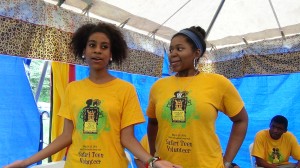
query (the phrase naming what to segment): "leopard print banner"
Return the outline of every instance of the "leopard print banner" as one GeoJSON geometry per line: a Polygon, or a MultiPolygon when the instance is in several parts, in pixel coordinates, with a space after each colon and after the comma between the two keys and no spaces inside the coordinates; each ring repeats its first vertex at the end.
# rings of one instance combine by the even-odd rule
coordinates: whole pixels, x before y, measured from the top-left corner
{"type": "MultiPolygon", "coordinates": [[[[78,27],[87,22],[91,22],[95,23],[101,21],[96,19],[72,12],[40,0],[29,0],[25,1],[19,0],[12,0],[8,1],[0,1],[0,34],[0,53],[8,55],[47,60],[64,62],[72,64],[85,64],[80,60],[76,60],[68,48],[72,34],[78,27]]],[[[271,40],[265,40],[260,42],[250,43],[247,45],[239,45],[230,47],[208,50],[200,61],[200,70],[203,71],[222,74],[229,78],[243,77],[243,76],[259,74],[277,74],[299,72],[300,56],[300,35],[289,36],[284,39],[280,38],[271,40]]],[[[168,44],[158,40],[125,29],[121,29],[130,49],[129,53],[129,57],[122,66],[113,65],[109,68],[115,70],[158,77],[162,76],[162,68],[164,51],[168,44]]]]}
{"type": "MultiPolygon", "coordinates": [[[[44,26],[37,25],[18,20],[10,19],[11,18],[0,17],[1,26],[0,32],[1,36],[0,47],[0,53],[2,54],[25,57],[30,58],[47,60],[63,62],[73,64],[85,64],[81,60],[77,60],[70,51],[68,47],[72,34],[55,28],[44,26]]],[[[162,72],[162,67],[163,57],[154,54],[146,51],[134,49],[129,49],[129,57],[121,66],[113,65],[112,64],[111,69],[121,71],[159,77],[162,72]]]]}

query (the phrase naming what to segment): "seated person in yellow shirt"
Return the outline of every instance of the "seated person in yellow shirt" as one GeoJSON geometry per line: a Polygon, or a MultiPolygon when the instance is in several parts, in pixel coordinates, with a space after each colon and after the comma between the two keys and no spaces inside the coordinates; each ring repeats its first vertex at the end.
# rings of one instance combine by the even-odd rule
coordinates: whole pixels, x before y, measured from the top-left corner
{"type": "Polygon", "coordinates": [[[295,136],[291,132],[287,131],[288,125],[288,121],[285,117],[280,115],[275,115],[272,119],[270,123],[270,129],[262,130],[257,133],[255,137],[253,148],[251,155],[255,157],[256,161],[256,165],[259,167],[272,168],[283,167],[296,168],[300,167],[300,147],[295,136]],[[299,161],[295,164],[289,163],[290,156],[299,161]]]}

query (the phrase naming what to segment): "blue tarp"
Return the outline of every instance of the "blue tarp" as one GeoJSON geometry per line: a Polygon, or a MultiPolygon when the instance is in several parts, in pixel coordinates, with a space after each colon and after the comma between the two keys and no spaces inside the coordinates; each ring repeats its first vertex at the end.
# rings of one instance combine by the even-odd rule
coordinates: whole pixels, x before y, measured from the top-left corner
{"type": "MultiPolygon", "coordinates": [[[[257,132],[262,129],[268,129],[272,117],[279,114],[285,116],[289,122],[288,130],[292,132],[296,136],[299,142],[300,136],[299,126],[300,124],[300,115],[297,113],[300,108],[300,84],[299,86],[300,78],[300,73],[295,73],[291,74],[258,76],[249,76],[235,79],[231,79],[232,83],[236,86],[245,103],[245,105],[249,118],[249,126],[246,138],[235,160],[242,168],[246,168],[250,167],[250,156],[248,147],[252,143],[257,132]]],[[[218,119],[217,124],[217,132],[220,138],[224,150],[226,144],[231,126],[228,118],[221,115],[218,119]]]]}
{"type": "MultiPolygon", "coordinates": [[[[0,122],[0,126],[1,130],[0,135],[1,139],[0,148],[0,167],[14,160],[24,158],[38,151],[39,146],[40,124],[40,118],[23,65],[23,59],[10,56],[9,57],[1,56],[0,59],[2,66],[0,66],[0,82],[1,98],[2,102],[0,106],[0,111],[1,115],[0,122]]],[[[236,86],[244,101],[249,117],[249,126],[246,138],[241,148],[234,161],[243,168],[250,168],[250,156],[248,148],[249,144],[253,142],[256,132],[262,129],[267,129],[270,121],[273,116],[279,114],[286,116],[289,121],[289,131],[293,132],[299,141],[300,136],[300,132],[297,126],[300,125],[300,117],[297,113],[300,108],[300,84],[300,73],[294,73],[292,74],[260,76],[249,76],[241,78],[230,79],[232,83],[236,86]]],[[[145,113],[147,106],[150,89],[152,85],[158,78],[149,76],[135,74],[131,74],[124,72],[110,71],[111,74],[132,83],[136,88],[143,111],[145,113]]],[[[225,149],[231,128],[231,121],[224,115],[221,112],[216,123],[217,132],[224,151],[225,149]]],[[[88,76],[88,68],[83,66],[76,66],[76,81],[88,76]]],[[[142,124],[137,125],[135,129],[135,134],[139,140],[146,132],[147,122],[142,124]]]]}
{"type": "Polygon", "coordinates": [[[24,58],[0,55],[0,60],[1,64],[0,69],[0,98],[1,102],[0,107],[0,144],[0,167],[17,160],[23,159],[39,151],[40,140],[41,122],[40,116],[31,89],[30,84],[26,75],[24,67],[24,58]]]}
{"type": "MultiPolygon", "coordinates": [[[[294,73],[294,74],[259,76],[251,76],[240,78],[230,79],[233,84],[235,85],[239,92],[245,103],[245,106],[249,116],[249,128],[244,142],[234,161],[243,168],[250,167],[250,162],[249,145],[253,142],[255,134],[260,130],[268,128],[271,118],[276,115],[279,114],[286,116],[289,121],[289,127],[288,129],[294,133],[299,140],[300,136],[300,133],[296,126],[300,124],[300,117],[295,110],[300,109],[300,99],[298,98],[300,95],[300,73],[294,73]]],[[[147,107],[149,92],[151,85],[158,79],[153,77],[114,71],[109,71],[115,76],[130,82],[134,84],[137,90],[144,114],[147,107]]],[[[230,132],[232,123],[227,116],[222,113],[220,113],[216,123],[217,132],[224,152],[226,147],[230,132]]],[[[76,66],[76,71],[77,79],[81,79],[88,76],[88,68],[80,66],[76,66]]],[[[135,126],[135,134],[139,140],[146,132],[146,123],[135,126]]]]}

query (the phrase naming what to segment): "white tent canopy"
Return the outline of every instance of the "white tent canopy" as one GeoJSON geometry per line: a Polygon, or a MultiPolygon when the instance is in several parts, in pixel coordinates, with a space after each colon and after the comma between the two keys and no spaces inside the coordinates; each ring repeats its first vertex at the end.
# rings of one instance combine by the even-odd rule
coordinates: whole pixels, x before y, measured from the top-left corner
{"type": "Polygon", "coordinates": [[[202,27],[206,30],[211,26],[207,40],[209,43],[217,46],[235,44],[243,42],[243,38],[249,42],[254,41],[278,37],[282,36],[282,32],[285,36],[300,33],[300,0],[294,0],[220,0],[216,1],[208,0],[65,0],[44,0],[57,4],[64,1],[62,7],[72,7],[81,12],[89,8],[89,16],[97,16],[111,20],[117,24],[126,23],[124,28],[132,27],[149,35],[160,37],[169,40],[173,34],[180,30],[194,25],[198,25],[202,27]]]}

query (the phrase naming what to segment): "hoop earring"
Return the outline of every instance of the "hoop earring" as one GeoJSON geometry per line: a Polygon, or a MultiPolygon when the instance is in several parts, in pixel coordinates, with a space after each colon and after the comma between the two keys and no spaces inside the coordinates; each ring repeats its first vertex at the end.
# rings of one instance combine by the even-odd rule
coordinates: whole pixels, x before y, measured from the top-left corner
{"type": "Polygon", "coordinates": [[[194,58],[194,69],[197,70],[198,70],[199,60],[200,59],[194,58]]]}

